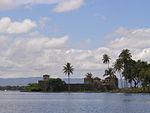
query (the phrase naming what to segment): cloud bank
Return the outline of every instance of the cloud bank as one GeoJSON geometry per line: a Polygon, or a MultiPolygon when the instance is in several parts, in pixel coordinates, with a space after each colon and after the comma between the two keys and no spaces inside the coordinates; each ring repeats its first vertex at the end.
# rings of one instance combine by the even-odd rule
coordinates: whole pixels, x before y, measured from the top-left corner
{"type": "MultiPolygon", "coordinates": [[[[150,33],[150,28],[133,29],[129,30],[123,27],[118,28],[117,30],[112,33],[108,35],[111,40],[104,46],[96,49],[91,50],[79,49],[75,49],[69,45],[67,41],[72,37],[68,35],[60,37],[47,37],[40,35],[39,31],[29,32],[29,31],[38,25],[33,21],[26,19],[21,22],[12,22],[8,16],[4,18],[0,19],[0,73],[0,77],[5,77],[3,78],[10,77],[10,78],[17,77],[26,77],[41,76],[46,73],[52,75],[56,75],[52,77],[64,77],[62,70],[62,66],[67,62],[71,62],[75,68],[74,77],[81,77],[88,72],[91,72],[98,76],[102,77],[104,71],[107,66],[102,63],[102,55],[106,53],[112,58],[111,64],[117,58],[122,49],[126,48],[130,49],[133,56],[133,59],[138,60],[138,59],[150,61],[150,37],[149,39],[150,33]],[[28,35],[21,37],[17,36],[13,37],[6,34],[19,34],[21,33],[27,33],[28,35]]],[[[93,40],[87,40],[87,43],[89,43],[93,40]]]]}
{"type": "Polygon", "coordinates": [[[36,23],[30,20],[31,19],[26,19],[22,22],[12,22],[10,18],[8,17],[3,17],[5,18],[1,18],[0,21],[0,33],[3,34],[1,33],[10,34],[15,34],[26,33],[30,31],[32,29],[36,27],[37,27],[36,23]]]}
{"type": "Polygon", "coordinates": [[[14,38],[3,36],[0,37],[0,49],[1,47],[0,54],[0,75],[3,77],[21,77],[40,76],[44,73],[48,73],[56,75],[60,77],[62,77],[62,66],[67,62],[71,62],[74,66],[76,70],[75,74],[78,75],[74,77],[80,77],[84,76],[80,73],[83,72],[90,72],[88,71],[94,72],[98,75],[102,75],[101,71],[102,72],[104,71],[105,67],[101,60],[104,53],[106,53],[111,56],[112,60],[113,60],[117,57],[121,50],[128,47],[131,51],[134,59],[139,59],[146,60],[150,61],[150,56],[149,58],[150,51],[150,47],[149,45],[150,41],[149,37],[150,33],[150,29],[137,29],[133,30],[129,30],[129,34],[126,34],[126,37],[123,36],[114,40],[110,41],[106,46],[98,48],[94,50],[84,50],[74,49],[70,47],[67,43],[69,36],[66,36],[58,38],[41,37],[37,38],[34,37],[30,38],[14,38]]]}
{"type": "Polygon", "coordinates": [[[27,8],[33,6],[31,5],[42,4],[56,4],[56,7],[52,10],[55,12],[63,12],[75,10],[79,8],[83,5],[84,1],[82,0],[0,0],[0,11],[7,10],[9,10],[17,8],[21,6],[25,6],[27,8]]]}

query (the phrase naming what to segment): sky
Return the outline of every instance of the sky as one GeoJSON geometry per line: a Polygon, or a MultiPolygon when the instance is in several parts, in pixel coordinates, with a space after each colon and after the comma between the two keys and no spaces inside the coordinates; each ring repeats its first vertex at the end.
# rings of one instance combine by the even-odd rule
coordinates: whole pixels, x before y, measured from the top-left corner
{"type": "Polygon", "coordinates": [[[10,78],[33,77],[40,77],[44,74],[48,74],[52,77],[58,77],[63,78],[67,77],[62,70],[65,63],[69,62],[75,67],[74,74],[70,77],[75,78],[81,78],[85,77],[85,74],[91,72],[95,76],[102,78],[107,65],[103,64],[102,59],[103,54],[108,54],[111,58],[111,66],[115,61],[115,60],[123,49],[129,49],[131,53],[134,60],[143,60],[150,61],[150,15],[149,13],[150,9],[149,5],[150,1],[132,0],[70,0],[0,0],[0,78],[10,78]]]}

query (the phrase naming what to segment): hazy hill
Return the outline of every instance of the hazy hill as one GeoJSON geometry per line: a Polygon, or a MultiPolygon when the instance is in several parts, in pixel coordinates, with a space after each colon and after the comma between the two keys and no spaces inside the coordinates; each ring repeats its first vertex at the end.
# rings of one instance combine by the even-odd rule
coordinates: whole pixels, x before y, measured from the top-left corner
{"type": "MultiPolygon", "coordinates": [[[[10,78],[4,79],[0,78],[0,86],[9,86],[7,85],[14,86],[24,86],[28,84],[29,83],[38,83],[38,80],[42,80],[44,78],[40,77],[32,77],[28,78],[10,78]]],[[[83,83],[83,79],[78,78],[74,78],[69,80],[71,81],[69,82],[74,83],[83,83]]],[[[67,78],[62,79],[67,83],[67,78]]]]}

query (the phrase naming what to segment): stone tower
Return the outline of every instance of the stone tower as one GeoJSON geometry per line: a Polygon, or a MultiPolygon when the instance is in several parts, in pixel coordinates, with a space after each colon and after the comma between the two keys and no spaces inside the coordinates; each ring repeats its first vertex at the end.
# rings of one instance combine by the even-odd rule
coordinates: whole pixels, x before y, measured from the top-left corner
{"type": "Polygon", "coordinates": [[[100,80],[102,80],[98,77],[95,77],[93,80],[94,84],[100,84],[101,83],[100,80]]]}
{"type": "Polygon", "coordinates": [[[84,79],[84,84],[93,84],[93,79],[91,74],[87,75],[86,76],[84,79]]]}
{"type": "Polygon", "coordinates": [[[49,80],[49,78],[50,76],[46,74],[44,75],[43,76],[43,80],[45,81],[49,80]]]}

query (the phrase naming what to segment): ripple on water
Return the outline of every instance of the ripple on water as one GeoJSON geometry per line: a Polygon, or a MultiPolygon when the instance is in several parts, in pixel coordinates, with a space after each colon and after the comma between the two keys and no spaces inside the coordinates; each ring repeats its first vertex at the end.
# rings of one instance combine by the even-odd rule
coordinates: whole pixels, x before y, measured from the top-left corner
{"type": "Polygon", "coordinates": [[[133,94],[113,93],[42,93],[22,92],[9,92],[11,91],[4,92],[0,91],[0,113],[150,113],[150,108],[149,110],[150,102],[150,94],[133,94]]]}

